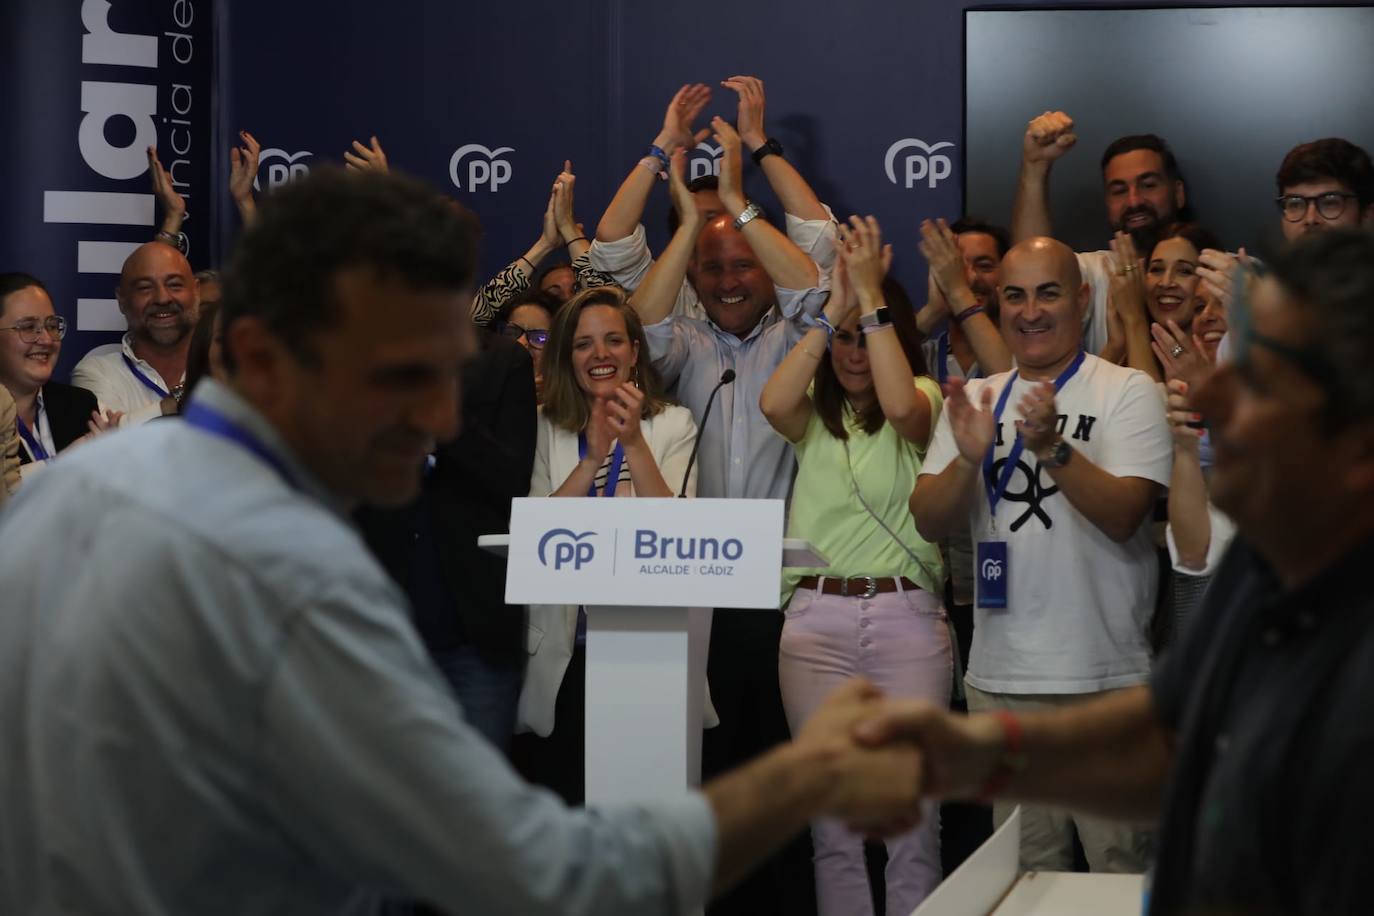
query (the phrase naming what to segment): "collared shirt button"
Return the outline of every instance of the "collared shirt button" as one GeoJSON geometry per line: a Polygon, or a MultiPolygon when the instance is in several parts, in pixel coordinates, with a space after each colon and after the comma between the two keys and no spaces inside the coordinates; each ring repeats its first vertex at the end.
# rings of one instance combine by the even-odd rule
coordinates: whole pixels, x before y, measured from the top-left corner
{"type": "Polygon", "coordinates": [[[870,620],[867,618],[860,618],[859,624],[861,628],[867,628],[870,624],[870,620]]]}
{"type": "Polygon", "coordinates": [[[866,637],[860,640],[860,646],[865,648],[869,646],[871,641],[866,637]]]}

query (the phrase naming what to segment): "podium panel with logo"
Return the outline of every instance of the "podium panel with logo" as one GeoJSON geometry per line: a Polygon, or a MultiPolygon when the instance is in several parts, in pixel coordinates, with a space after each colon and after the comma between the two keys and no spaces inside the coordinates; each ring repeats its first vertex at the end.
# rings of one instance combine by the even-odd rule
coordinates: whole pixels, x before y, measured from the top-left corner
{"type": "Polygon", "coordinates": [[[529,498],[513,500],[510,535],[483,536],[478,544],[498,551],[508,546],[507,601],[513,604],[557,604],[586,606],[586,800],[590,802],[677,795],[700,780],[700,748],[704,711],[706,658],[712,607],[751,608],[777,613],[782,565],[825,565],[804,542],[783,540],[784,502],[779,500],[529,498]]]}

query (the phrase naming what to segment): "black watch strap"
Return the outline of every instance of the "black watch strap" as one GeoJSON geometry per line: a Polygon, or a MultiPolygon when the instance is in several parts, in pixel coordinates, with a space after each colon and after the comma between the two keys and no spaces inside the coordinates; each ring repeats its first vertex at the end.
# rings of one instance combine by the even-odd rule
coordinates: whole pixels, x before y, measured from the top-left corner
{"type": "Polygon", "coordinates": [[[751,156],[755,164],[761,164],[762,160],[769,155],[777,155],[780,157],[784,157],[784,150],[780,142],[775,138],[770,137],[756,150],[752,152],[751,156]]]}

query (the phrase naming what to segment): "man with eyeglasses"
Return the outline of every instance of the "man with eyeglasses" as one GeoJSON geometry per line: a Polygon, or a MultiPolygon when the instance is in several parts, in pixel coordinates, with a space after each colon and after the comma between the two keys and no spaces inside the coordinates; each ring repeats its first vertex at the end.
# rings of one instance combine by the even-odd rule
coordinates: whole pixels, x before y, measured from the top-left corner
{"type": "Polygon", "coordinates": [[[125,424],[139,424],[158,416],[176,413],[181,394],[191,336],[199,314],[199,282],[193,275],[190,264],[180,250],[163,241],[153,241],[140,246],[125,260],[115,294],[129,329],[120,343],[100,346],[89,351],[72,372],[73,383],[91,390],[106,405],[125,414],[125,424]]]}
{"type": "Polygon", "coordinates": [[[1275,257],[1272,274],[1253,283],[1250,304],[1236,303],[1235,360],[1219,368],[1196,392],[1195,406],[1211,425],[1217,455],[1210,486],[1215,503],[1235,519],[1240,530],[1190,628],[1156,667],[1150,682],[1068,710],[961,717],[913,701],[860,735],[875,743],[907,737],[925,749],[926,792],[939,797],[988,797],[1049,803],[1136,821],[1160,821],[1159,845],[1147,912],[1339,914],[1367,912],[1374,833],[1367,825],[1374,803],[1368,756],[1374,745],[1374,597],[1367,580],[1374,558],[1374,374],[1374,234],[1335,228],[1298,241],[1275,257]]]}
{"type": "Polygon", "coordinates": [[[1327,138],[1299,145],[1287,154],[1277,174],[1278,195],[1276,202],[1282,216],[1280,225],[1285,239],[1291,242],[1313,232],[1374,224],[1374,165],[1365,150],[1341,138],[1327,138]]]}

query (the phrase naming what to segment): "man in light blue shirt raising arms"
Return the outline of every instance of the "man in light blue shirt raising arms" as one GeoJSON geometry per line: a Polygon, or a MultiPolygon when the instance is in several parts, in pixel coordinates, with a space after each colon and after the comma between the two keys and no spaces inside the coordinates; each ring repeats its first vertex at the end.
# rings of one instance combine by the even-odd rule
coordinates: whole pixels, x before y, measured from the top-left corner
{"type": "Polygon", "coordinates": [[[408,178],[321,170],[275,195],[240,244],[225,283],[223,341],[229,383],[201,382],[183,418],[110,437],[58,462],[0,515],[0,730],[0,912],[30,914],[323,914],[333,912],[357,885],[384,885],[456,913],[668,914],[692,912],[817,815],[834,815],[870,829],[915,813],[915,749],[859,750],[849,735],[881,703],[859,682],[837,695],[795,742],[678,799],[572,812],[548,792],[524,785],[464,718],[408,621],[404,601],[344,515],[356,503],[394,504],[414,498],[424,457],[459,424],[459,365],[472,343],[467,313],[476,229],[464,212],[408,178]]]}

